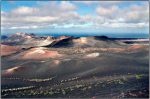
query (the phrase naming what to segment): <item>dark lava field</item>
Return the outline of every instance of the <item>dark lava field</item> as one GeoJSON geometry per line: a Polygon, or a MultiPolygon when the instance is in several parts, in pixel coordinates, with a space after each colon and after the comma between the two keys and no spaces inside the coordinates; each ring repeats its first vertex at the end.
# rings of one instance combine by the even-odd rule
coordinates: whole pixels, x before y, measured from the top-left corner
{"type": "Polygon", "coordinates": [[[148,98],[149,96],[149,40],[141,39],[113,39],[105,36],[85,37],[75,37],[63,36],[57,37],[45,36],[41,37],[33,34],[20,33],[16,33],[3,39],[1,43],[1,70],[2,74],[1,79],[1,94],[2,98],[148,98]]]}

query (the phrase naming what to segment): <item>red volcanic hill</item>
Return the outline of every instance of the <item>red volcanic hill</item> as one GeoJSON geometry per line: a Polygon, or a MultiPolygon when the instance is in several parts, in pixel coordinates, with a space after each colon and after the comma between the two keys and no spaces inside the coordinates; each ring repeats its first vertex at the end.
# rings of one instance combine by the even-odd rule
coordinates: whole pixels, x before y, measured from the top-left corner
{"type": "Polygon", "coordinates": [[[62,54],[58,53],[58,52],[53,50],[53,51],[47,49],[43,47],[40,47],[36,48],[32,48],[27,50],[15,55],[12,59],[16,59],[21,60],[19,59],[23,60],[21,59],[25,60],[23,59],[27,60],[25,59],[29,60],[27,59],[33,59],[38,60],[52,58],[58,58],[64,56],[62,54]]]}
{"type": "Polygon", "coordinates": [[[12,54],[17,52],[21,50],[21,47],[17,46],[13,46],[5,45],[1,44],[1,56],[4,56],[12,54]]]}

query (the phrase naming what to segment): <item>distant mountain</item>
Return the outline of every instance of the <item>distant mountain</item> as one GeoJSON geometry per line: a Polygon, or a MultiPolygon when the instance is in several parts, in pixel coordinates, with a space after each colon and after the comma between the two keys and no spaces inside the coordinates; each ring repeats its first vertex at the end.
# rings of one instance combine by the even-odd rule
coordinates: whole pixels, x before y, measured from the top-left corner
{"type": "Polygon", "coordinates": [[[95,36],[94,35],[95,39],[102,40],[110,40],[110,38],[106,36],[95,36]]]}
{"type": "Polygon", "coordinates": [[[2,41],[2,43],[10,45],[16,45],[23,44],[21,43],[25,41],[25,40],[33,38],[35,36],[32,34],[30,34],[19,32],[8,36],[7,38],[2,41]]]}
{"type": "Polygon", "coordinates": [[[9,45],[20,45],[24,47],[31,47],[40,46],[44,46],[48,45],[52,43],[54,38],[50,37],[51,36],[45,37],[36,36],[36,35],[32,33],[33,34],[29,34],[20,32],[19,33],[15,33],[15,34],[8,36],[8,38],[2,41],[2,44],[9,45]]]}
{"type": "Polygon", "coordinates": [[[37,36],[34,34],[20,33],[21,32],[11,35],[4,40],[3,39],[2,44],[9,45],[20,45],[26,48],[31,47],[41,46],[41,47],[43,46],[48,47],[52,47],[56,48],[61,47],[82,47],[84,48],[89,47],[101,47],[105,48],[110,47],[119,47],[123,45],[121,44],[125,44],[119,41],[114,40],[106,36],[97,36],[85,37],[81,37],[65,36],[54,37],[50,36],[37,36]]]}
{"type": "Polygon", "coordinates": [[[5,35],[1,35],[1,40],[2,40],[9,38],[5,35]]]}
{"type": "Polygon", "coordinates": [[[93,37],[76,37],[78,38],[72,37],[66,37],[66,38],[54,41],[50,46],[53,47],[84,47],[82,48],[87,47],[118,47],[122,46],[123,43],[122,43],[118,41],[112,40],[106,36],[95,36],[93,37]]]}

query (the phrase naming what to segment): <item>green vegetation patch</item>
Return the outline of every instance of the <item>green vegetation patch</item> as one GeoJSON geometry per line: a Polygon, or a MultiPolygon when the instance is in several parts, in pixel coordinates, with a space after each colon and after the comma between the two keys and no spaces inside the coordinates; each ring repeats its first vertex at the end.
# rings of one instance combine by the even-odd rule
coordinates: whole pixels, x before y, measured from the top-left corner
{"type": "Polygon", "coordinates": [[[140,79],[145,75],[141,74],[137,74],[135,75],[136,79],[140,79]]]}

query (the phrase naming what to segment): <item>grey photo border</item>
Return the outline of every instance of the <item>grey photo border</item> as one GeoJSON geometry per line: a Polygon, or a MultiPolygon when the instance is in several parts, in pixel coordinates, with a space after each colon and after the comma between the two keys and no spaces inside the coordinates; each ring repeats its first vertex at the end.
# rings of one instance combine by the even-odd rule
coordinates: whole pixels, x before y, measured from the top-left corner
{"type": "MultiPolygon", "coordinates": [[[[1,5],[2,7],[1,2],[2,1],[147,1],[149,3],[148,7],[149,5],[149,18],[150,16],[150,0],[0,0],[0,11],[1,9],[1,5]]],[[[31,98],[34,99],[63,99],[61,98],[31,98]]],[[[150,19],[149,21],[149,40],[150,40],[150,19]]],[[[70,98],[73,99],[92,99],[90,98],[70,98]]],[[[1,55],[0,57],[0,71],[1,69],[1,55]]],[[[1,83],[1,70],[0,72],[0,85],[1,83]]],[[[19,99],[31,99],[29,98],[16,98],[19,99]]],[[[150,84],[150,73],[149,74],[149,86],[150,84]]],[[[2,98],[5,99],[16,99],[14,98],[2,98]]],[[[96,98],[99,99],[110,99],[108,98],[96,98]]],[[[150,56],[150,46],[149,47],[149,58],[150,56]]],[[[126,98],[129,99],[138,99],[136,98],[126,98]]],[[[140,99],[148,99],[146,98],[137,98],[140,99]]],[[[149,68],[150,66],[150,58],[149,60],[149,68]]],[[[1,15],[0,17],[0,24],[1,22],[1,15]]],[[[0,47],[0,54],[1,52],[1,45],[0,47]]],[[[2,99],[1,94],[0,95],[0,99],[2,99]]],[[[150,97],[150,91],[149,93],[149,99],[150,97]]],[[[1,90],[1,85],[0,87],[0,92],[1,90]]],[[[1,36],[1,31],[0,32],[0,36],[1,36]]],[[[0,42],[1,42],[1,38],[0,37],[0,42]]],[[[69,99],[67,98],[62,98],[65,99],[69,99]]],[[[149,45],[150,45],[150,41],[149,41],[149,45]]],[[[150,85],[149,88],[150,90],[150,85]]],[[[150,71],[150,67],[149,70],[150,71]]],[[[1,30],[1,27],[0,29],[1,30]]]]}

